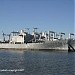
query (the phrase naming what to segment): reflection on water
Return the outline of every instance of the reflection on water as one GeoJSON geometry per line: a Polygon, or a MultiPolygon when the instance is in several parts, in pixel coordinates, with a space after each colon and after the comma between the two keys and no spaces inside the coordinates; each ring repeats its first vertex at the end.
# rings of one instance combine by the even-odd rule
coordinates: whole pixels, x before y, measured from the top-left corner
{"type": "Polygon", "coordinates": [[[75,75],[75,53],[73,52],[68,53],[67,51],[19,51],[15,50],[17,51],[11,50],[0,50],[0,70],[5,69],[9,70],[20,69],[24,69],[24,71],[10,72],[12,71],[0,72],[0,75],[75,75]]]}

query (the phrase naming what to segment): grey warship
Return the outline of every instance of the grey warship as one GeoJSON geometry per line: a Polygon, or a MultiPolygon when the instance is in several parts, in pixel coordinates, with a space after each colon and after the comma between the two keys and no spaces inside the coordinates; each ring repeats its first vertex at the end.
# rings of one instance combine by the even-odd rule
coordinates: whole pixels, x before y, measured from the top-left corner
{"type": "Polygon", "coordinates": [[[6,34],[3,33],[3,41],[0,41],[0,49],[13,49],[28,50],[63,50],[67,51],[72,49],[74,52],[75,46],[75,39],[70,36],[74,36],[74,34],[69,34],[69,38],[67,40],[65,37],[65,33],[62,33],[62,32],[58,34],[57,33],[53,31],[43,32],[38,33],[36,30],[38,29],[36,28],[34,28],[33,32],[31,33],[33,34],[31,34],[25,30],[21,30],[19,33],[19,31],[15,32],[14,31],[9,34],[10,35],[6,34]],[[6,41],[5,36],[9,36],[9,39],[7,40],[6,41]]]}

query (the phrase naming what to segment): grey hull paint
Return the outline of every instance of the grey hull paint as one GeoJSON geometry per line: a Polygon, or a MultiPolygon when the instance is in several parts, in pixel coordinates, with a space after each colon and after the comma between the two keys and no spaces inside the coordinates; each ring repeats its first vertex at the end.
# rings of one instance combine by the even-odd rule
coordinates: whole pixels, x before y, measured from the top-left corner
{"type": "Polygon", "coordinates": [[[35,49],[40,50],[46,50],[44,49],[49,50],[66,50],[67,52],[68,48],[68,45],[66,41],[48,41],[50,42],[40,43],[29,43],[25,44],[27,43],[23,44],[13,44],[5,43],[7,44],[4,43],[0,44],[0,49],[24,49],[37,50],[35,49]]]}

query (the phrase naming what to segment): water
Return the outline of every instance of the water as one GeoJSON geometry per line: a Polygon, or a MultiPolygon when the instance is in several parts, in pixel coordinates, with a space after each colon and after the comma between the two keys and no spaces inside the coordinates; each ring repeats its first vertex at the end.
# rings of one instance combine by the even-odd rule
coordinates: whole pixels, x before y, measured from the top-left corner
{"type": "Polygon", "coordinates": [[[75,75],[75,52],[69,52],[69,53],[66,51],[19,51],[15,50],[17,51],[11,50],[0,50],[0,70],[8,70],[6,71],[0,71],[0,75],[75,75]],[[10,71],[13,70],[19,70],[22,69],[22,71],[18,71],[14,72],[16,71],[10,71]]]}

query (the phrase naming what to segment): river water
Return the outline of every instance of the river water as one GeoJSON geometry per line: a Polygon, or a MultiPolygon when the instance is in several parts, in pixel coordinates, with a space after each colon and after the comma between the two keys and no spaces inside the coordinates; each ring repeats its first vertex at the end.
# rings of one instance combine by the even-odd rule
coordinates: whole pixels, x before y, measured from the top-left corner
{"type": "Polygon", "coordinates": [[[75,52],[59,51],[26,51],[10,50],[0,50],[0,75],[75,75],[75,52]]]}

